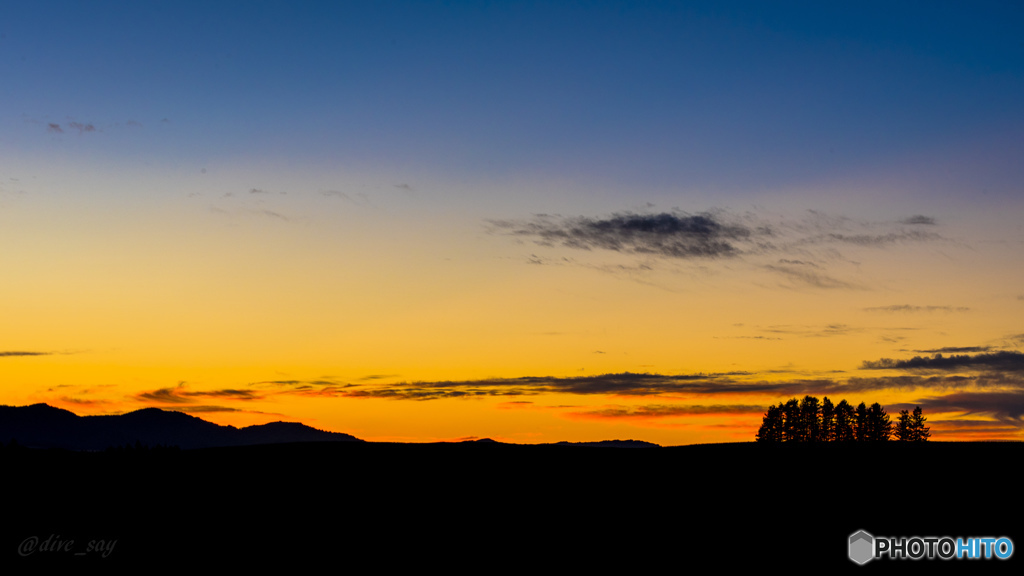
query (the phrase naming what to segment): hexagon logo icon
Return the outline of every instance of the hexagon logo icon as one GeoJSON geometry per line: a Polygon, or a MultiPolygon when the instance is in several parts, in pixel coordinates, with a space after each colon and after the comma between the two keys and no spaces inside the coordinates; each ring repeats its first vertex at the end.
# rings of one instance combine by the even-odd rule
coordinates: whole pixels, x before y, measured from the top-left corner
{"type": "Polygon", "coordinates": [[[848,549],[850,559],[858,564],[862,565],[872,559],[873,540],[873,536],[862,530],[861,530],[849,536],[849,545],[848,549]]]}

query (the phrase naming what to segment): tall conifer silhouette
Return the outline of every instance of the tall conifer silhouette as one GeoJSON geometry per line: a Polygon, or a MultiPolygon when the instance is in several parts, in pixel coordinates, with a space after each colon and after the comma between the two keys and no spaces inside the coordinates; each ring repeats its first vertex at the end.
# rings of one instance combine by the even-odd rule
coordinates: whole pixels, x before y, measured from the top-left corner
{"type": "Polygon", "coordinates": [[[800,442],[804,440],[800,423],[800,414],[799,401],[794,398],[785,403],[782,408],[784,423],[784,441],[789,442],[800,442]]]}
{"type": "Polygon", "coordinates": [[[828,397],[824,397],[821,406],[821,413],[820,440],[826,442],[831,442],[836,440],[835,433],[836,427],[835,412],[835,408],[828,397]]]}
{"type": "Polygon", "coordinates": [[[906,410],[902,410],[896,423],[893,430],[896,441],[907,442],[911,440],[911,418],[910,413],[906,410]]]}
{"type": "Polygon", "coordinates": [[[800,423],[801,433],[804,441],[811,442],[817,442],[820,438],[820,408],[818,398],[808,395],[800,402],[800,423]]]}
{"type": "Polygon", "coordinates": [[[835,417],[835,440],[839,442],[845,442],[854,441],[856,438],[854,430],[855,418],[854,408],[844,399],[836,406],[835,417]]]}
{"type": "Polygon", "coordinates": [[[778,407],[771,405],[763,418],[762,424],[755,439],[759,442],[770,443],[781,442],[784,440],[783,431],[783,406],[781,403],[778,407]]]}
{"type": "Polygon", "coordinates": [[[859,442],[867,441],[869,433],[868,430],[868,420],[867,407],[865,403],[861,402],[857,407],[855,411],[854,428],[855,439],[859,442]]]}
{"type": "Polygon", "coordinates": [[[930,428],[923,425],[926,420],[923,416],[921,408],[918,405],[913,412],[910,421],[910,440],[916,442],[922,442],[927,441],[930,436],[930,428]]]}
{"type": "Polygon", "coordinates": [[[892,433],[892,425],[889,417],[878,402],[872,404],[868,410],[867,429],[867,441],[876,442],[888,441],[892,433]]]}

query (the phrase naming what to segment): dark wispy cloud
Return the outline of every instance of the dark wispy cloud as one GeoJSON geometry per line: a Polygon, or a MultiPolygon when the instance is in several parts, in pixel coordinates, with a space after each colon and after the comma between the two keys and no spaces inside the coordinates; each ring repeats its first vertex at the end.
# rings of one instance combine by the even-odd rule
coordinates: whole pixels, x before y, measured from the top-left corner
{"type": "Polygon", "coordinates": [[[248,385],[269,395],[274,394],[407,400],[431,400],[447,398],[466,398],[496,396],[523,396],[556,393],[582,395],[638,396],[672,394],[676,393],[747,392],[772,391],[779,388],[778,384],[743,384],[736,382],[735,378],[750,375],[744,372],[674,375],[623,372],[619,373],[576,377],[536,377],[502,378],[456,381],[408,382],[381,384],[371,383],[359,384],[322,380],[279,380],[256,382],[248,385]]]}
{"type": "MultiPolygon", "coordinates": [[[[292,389],[311,389],[317,387],[345,387],[356,386],[353,384],[347,384],[328,379],[301,380],[294,379],[290,380],[270,380],[254,382],[249,386],[260,387],[288,387],[292,389]]],[[[371,379],[386,378],[387,376],[371,375],[360,379],[371,379]]]]}
{"type": "Polygon", "coordinates": [[[346,383],[323,379],[315,380],[272,380],[256,382],[249,384],[250,387],[255,388],[268,395],[292,395],[316,397],[343,397],[349,395],[350,389],[359,387],[359,384],[346,383]]]}
{"type": "Polygon", "coordinates": [[[531,238],[538,244],[548,246],[560,245],[565,247],[585,250],[600,249],[635,254],[652,254],[672,258],[711,258],[736,256],[742,251],[737,244],[748,242],[755,232],[745,226],[725,223],[711,213],[698,214],[672,213],[649,214],[621,213],[604,219],[583,217],[567,218],[540,214],[530,221],[489,221],[495,229],[516,236],[531,238]]]}
{"type": "Polygon", "coordinates": [[[936,222],[934,218],[922,215],[914,215],[909,217],[908,217],[901,220],[900,223],[907,225],[936,225],[936,222]]]}
{"type": "MultiPolygon", "coordinates": [[[[833,215],[809,209],[801,218],[778,218],[770,224],[774,237],[772,247],[776,250],[800,258],[790,258],[790,262],[821,264],[846,258],[838,251],[846,247],[853,249],[859,248],[884,249],[902,244],[948,241],[948,239],[935,232],[914,227],[906,228],[907,224],[937,226],[933,219],[923,216],[913,216],[898,223],[886,222],[857,221],[840,215],[833,215]]],[[[765,224],[760,227],[770,226],[765,224]]]]}
{"type": "MultiPolygon", "coordinates": [[[[62,124],[58,122],[43,121],[36,119],[26,120],[33,124],[44,124],[48,133],[61,134],[72,131],[76,131],[80,134],[103,132],[109,130],[115,130],[123,128],[134,129],[138,129],[143,127],[143,123],[137,120],[129,119],[122,122],[118,121],[113,121],[102,124],[98,127],[94,122],[83,122],[70,119],[62,124]]],[[[162,122],[168,122],[165,118],[162,122]]]]}
{"type": "Polygon", "coordinates": [[[375,207],[368,194],[361,192],[351,194],[335,190],[326,190],[320,192],[321,196],[338,198],[361,208],[375,208],[375,207]]]}
{"type": "MultiPolygon", "coordinates": [[[[851,399],[886,391],[911,392],[917,390],[945,393],[956,391],[996,392],[1010,390],[1024,391],[1024,355],[1016,351],[965,355],[920,357],[904,360],[883,359],[863,362],[862,370],[900,370],[911,373],[899,375],[773,379],[764,379],[771,371],[755,373],[741,371],[717,373],[669,374],[627,372],[582,376],[558,377],[535,376],[465,380],[379,382],[394,376],[370,375],[349,383],[328,378],[306,380],[288,379],[257,381],[242,387],[195,391],[184,383],[138,394],[134,398],[144,402],[177,405],[192,405],[211,399],[247,402],[278,396],[296,396],[361,399],[427,400],[499,397],[523,401],[524,397],[557,394],[618,397],[713,398],[712,406],[722,406],[721,399],[748,397],[799,397],[807,394],[851,399]]],[[[620,415],[656,416],[654,407],[639,412],[632,408],[620,415]]],[[[836,325],[827,329],[838,334],[846,333],[848,326],[836,325]]],[[[672,410],[685,410],[673,405],[672,410]]]]}
{"type": "MultiPolygon", "coordinates": [[[[883,247],[901,243],[937,241],[945,239],[935,232],[904,228],[888,223],[857,222],[841,216],[834,216],[811,210],[799,218],[773,218],[759,214],[732,215],[720,210],[699,213],[667,212],[648,214],[630,212],[618,213],[606,218],[574,217],[540,214],[529,220],[492,220],[488,222],[494,231],[532,239],[541,246],[561,246],[583,250],[601,249],[627,253],[650,254],[673,258],[733,257],[743,254],[761,254],[775,252],[792,252],[796,254],[810,246],[821,245],[849,245],[865,247],[883,247]]],[[[779,259],[781,265],[819,266],[819,262],[804,257],[779,259]]],[[[902,224],[936,224],[933,219],[923,216],[915,216],[904,220],[902,224]]]]}
{"type": "Polygon", "coordinates": [[[732,377],[748,374],[744,372],[710,374],[669,375],[625,372],[581,377],[531,377],[453,381],[402,383],[350,391],[345,396],[414,399],[423,400],[458,397],[525,395],[551,393],[590,395],[640,396],[690,392],[695,393],[715,389],[722,391],[721,386],[733,382],[732,377]]]}
{"type": "Polygon", "coordinates": [[[249,411],[237,408],[213,405],[189,405],[185,406],[174,406],[173,408],[169,408],[170,410],[188,413],[207,413],[230,412],[249,412],[249,411]]]}
{"type": "Polygon", "coordinates": [[[1024,390],[1001,392],[960,392],[934,397],[923,398],[913,404],[921,406],[923,411],[930,412],[958,412],[962,416],[988,416],[1002,423],[1014,426],[1018,428],[1024,427],[1024,390]]]}
{"type": "Polygon", "coordinates": [[[51,352],[25,351],[0,351],[0,357],[25,357],[42,356],[51,355],[51,352]]]}
{"type": "Polygon", "coordinates": [[[871,247],[880,247],[897,243],[930,241],[942,239],[939,234],[915,230],[892,232],[884,234],[851,234],[831,233],[819,239],[860,246],[871,247]]]}
{"type": "MultiPolygon", "coordinates": [[[[46,128],[47,132],[59,134],[63,133],[66,131],[76,130],[80,134],[96,132],[99,131],[93,123],[81,122],[72,120],[67,122],[62,125],[60,123],[52,122],[46,122],[46,128]]],[[[35,124],[37,121],[33,121],[35,124]]]]}
{"type": "Polygon", "coordinates": [[[867,312],[909,313],[928,312],[926,313],[939,312],[966,312],[970,311],[970,307],[954,306],[941,306],[931,305],[923,306],[903,304],[901,305],[894,305],[871,307],[862,309],[867,312]]]}
{"type": "Polygon", "coordinates": [[[797,266],[785,265],[767,265],[763,268],[783,276],[802,285],[807,285],[818,288],[831,289],[852,289],[861,290],[866,288],[857,284],[837,279],[818,271],[797,266]]]}
{"type": "MultiPolygon", "coordinates": [[[[189,403],[195,401],[184,395],[175,388],[163,388],[149,392],[143,392],[136,395],[135,398],[141,401],[163,403],[189,403]]],[[[179,384],[179,389],[183,386],[179,384]]]]}
{"type": "Polygon", "coordinates": [[[1009,381],[1005,379],[982,379],[972,376],[951,375],[947,376],[927,376],[905,375],[903,376],[877,377],[851,377],[840,385],[832,387],[831,391],[854,394],[885,391],[898,391],[907,392],[917,390],[937,390],[944,391],[969,388],[1002,386],[1008,384],[1024,384],[1018,381],[1009,381]]]}
{"type": "Polygon", "coordinates": [[[107,400],[88,398],[83,398],[68,396],[59,396],[59,402],[67,404],[71,404],[75,406],[93,408],[101,407],[110,405],[112,403],[107,400]]]}
{"type": "Polygon", "coordinates": [[[958,355],[944,356],[940,353],[930,357],[916,356],[910,359],[902,360],[883,358],[876,361],[864,361],[861,368],[867,370],[889,369],[934,371],[969,370],[987,370],[1005,373],[1013,373],[1024,372],[1024,354],[1014,351],[1002,351],[991,353],[984,353],[973,355],[958,355]]]}
{"type": "Polygon", "coordinates": [[[643,405],[645,406],[602,408],[604,409],[571,412],[570,415],[580,417],[602,419],[650,419],[695,416],[750,414],[763,414],[767,407],[760,405],[643,405]]]}
{"type": "MultiPolygon", "coordinates": [[[[764,381],[761,373],[738,372],[703,374],[660,374],[627,372],[575,377],[529,377],[447,381],[431,381],[384,383],[345,383],[327,380],[277,380],[252,383],[249,387],[258,391],[254,396],[291,395],[361,399],[428,400],[497,397],[522,397],[558,394],[622,397],[696,397],[723,398],[753,396],[784,397],[810,395],[853,398],[884,391],[910,392],[916,390],[948,391],[971,389],[975,390],[1024,389],[1024,375],[1008,371],[991,370],[973,374],[903,375],[869,377],[859,376],[839,379],[827,377],[764,381]]],[[[162,398],[194,397],[180,394],[174,388],[158,391],[162,398]]],[[[251,399],[228,389],[223,395],[242,400],[251,399]]]]}
{"type": "Polygon", "coordinates": [[[955,420],[943,420],[929,421],[934,440],[937,432],[943,435],[954,434],[960,438],[971,438],[978,441],[997,440],[1020,440],[1021,429],[1011,425],[1003,425],[993,420],[982,420],[967,422],[959,419],[955,420]]]}
{"type": "MultiPolygon", "coordinates": [[[[871,278],[855,280],[849,277],[858,261],[845,256],[844,252],[865,249],[890,249],[902,244],[949,241],[936,232],[920,227],[938,228],[933,218],[917,215],[900,221],[870,222],[809,210],[797,216],[789,217],[754,211],[741,214],[715,209],[698,213],[676,211],[655,213],[624,212],[598,217],[539,214],[529,219],[486,221],[489,232],[531,241],[541,247],[595,252],[602,251],[633,256],[648,271],[673,267],[672,262],[684,261],[691,265],[705,266],[711,261],[742,262],[782,278],[781,287],[832,290],[864,290],[871,286],[871,278]]],[[[580,262],[576,264],[628,276],[635,281],[648,283],[632,269],[610,267],[591,262],[580,262]]],[[[534,253],[526,261],[535,264],[552,263],[550,256],[534,253]]]]}
{"type": "Polygon", "coordinates": [[[174,387],[163,388],[148,392],[143,392],[135,395],[136,399],[143,402],[167,404],[188,404],[195,403],[198,399],[213,398],[248,401],[264,399],[265,395],[250,389],[224,389],[204,391],[192,390],[187,389],[187,384],[183,382],[174,387]]]}
{"type": "Polygon", "coordinates": [[[914,350],[913,352],[929,354],[947,354],[987,352],[992,348],[989,346],[972,346],[968,347],[946,347],[935,349],[914,350]]]}
{"type": "Polygon", "coordinates": [[[807,266],[815,268],[819,268],[819,265],[813,262],[800,260],[788,259],[779,259],[778,262],[779,265],[797,266],[807,266]]]}
{"type": "Polygon", "coordinates": [[[804,337],[828,337],[849,335],[863,330],[844,324],[835,323],[822,326],[774,325],[758,329],[759,331],[774,334],[783,334],[804,337]]]}
{"type": "Polygon", "coordinates": [[[95,132],[96,130],[95,126],[91,123],[84,123],[73,121],[66,124],[67,127],[71,129],[78,130],[80,134],[90,132],[95,132]]]}
{"type": "MultiPolygon", "coordinates": [[[[249,388],[229,388],[209,390],[192,390],[186,382],[180,382],[175,386],[134,394],[134,399],[145,404],[158,404],[162,409],[190,413],[215,413],[238,412],[265,414],[276,414],[243,408],[203,403],[210,400],[219,401],[234,401],[249,402],[262,400],[270,396],[266,391],[249,388]]],[[[65,401],[81,403],[81,401],[63,398],[65,401]]]]}

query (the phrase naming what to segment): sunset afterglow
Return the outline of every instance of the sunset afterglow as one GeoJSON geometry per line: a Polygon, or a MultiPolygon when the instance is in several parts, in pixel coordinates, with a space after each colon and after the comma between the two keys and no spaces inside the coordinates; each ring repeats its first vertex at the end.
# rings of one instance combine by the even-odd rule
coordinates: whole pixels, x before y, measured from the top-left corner
{"type": "Polygon", "coordinates": [[[121,413],[154,406],[238,426],[284,420],[373,440],[420,442],[487,437],[517,443],[635,439],[667,445],[753,440],[767,406],[804,395],[884,405],[890,416],[921,405],[935,440],[1022,439],[1024,393],[1024,50],[1021,6],[995,3],[921,15],[909,4],[879,12],[880,5],[780,7],[751,3],[549,4],[517,3],[113,3],[39,2],[0,8],[0,267],[0,405],[46,403],[83,415],[121,413]]]}

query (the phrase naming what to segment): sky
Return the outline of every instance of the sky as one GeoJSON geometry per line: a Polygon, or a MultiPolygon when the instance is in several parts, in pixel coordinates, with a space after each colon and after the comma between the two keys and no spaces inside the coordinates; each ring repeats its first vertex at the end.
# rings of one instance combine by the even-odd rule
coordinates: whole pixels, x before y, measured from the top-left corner
{"type": "Polygon", "coordinates": [[[1022,439],[1024,433],[1024,108],[1024,6],[1007,2],[294,2],[39,2],[0,5],[0,405],[46,403],[89,416],[157,407],[237,426],[285,420],[380,441],[422,442],[485,438],[521,443],[634,439],[669,445],[752,440],[768,406],[804,395],[883,405],[892,417],[921,405],[935,440],[1022,439]]]}

